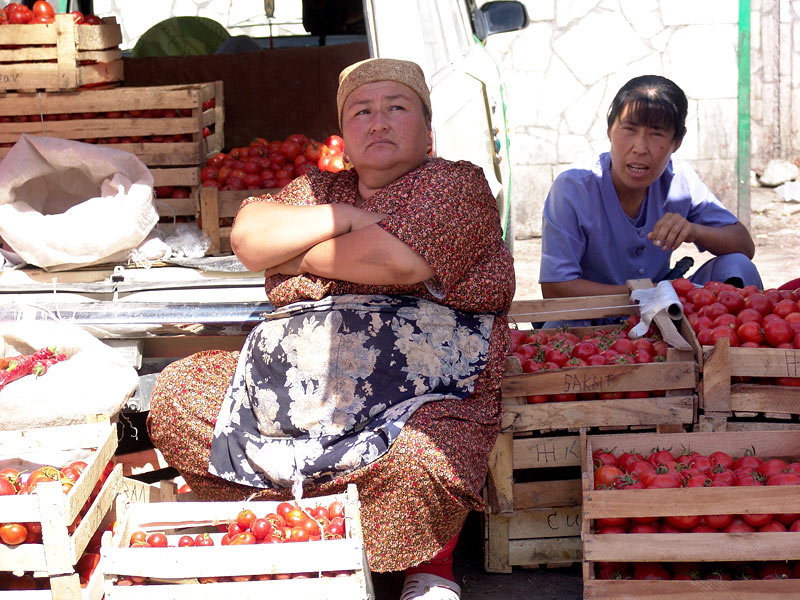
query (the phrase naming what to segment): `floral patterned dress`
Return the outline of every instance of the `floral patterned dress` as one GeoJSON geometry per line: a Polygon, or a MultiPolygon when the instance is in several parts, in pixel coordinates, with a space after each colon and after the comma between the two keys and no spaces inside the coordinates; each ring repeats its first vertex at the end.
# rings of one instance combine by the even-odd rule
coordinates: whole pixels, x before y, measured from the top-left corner
{"type": "MultiPolygon", "coordinates": [[[[433,280],[409,286],[368,286],[309,275],[269,277],[266,282],[267,297],[278,308],[317,307],[344,301],[391,307],[393,320],[399,312],[437,304],[460,319],[477,319],[468,330],[485,332],[483,344],[464,338],[458,353],[471,356],[447,378],[428,379],[395,404],[369,414],[353,410],[349,436],[336,435],[332,442],[309,424],[300,428],[288,415],[291,402],[253,402],[261,408],[250,406],[241,392],[248,378],[238,352],[204,351],[170,365],[160,375],[152,395],[148,423],[151,439],[200,497],[209,500],[241,499],[254,494],[263,499],[288,499],[293,495],[288,483],[303,474],[305,497],[341,493],[350,482],[358,486],[366,552],[372,571],[398,571],[432,558],[460,529],[468,511],[483,508],[482,492],[490,452],[497,437],[502,409],[499,388],[509,341],[505,313],[514,294],[513,260],[504,247],[495,201],[481,170],[470,163],[431,159],[374,194],[360,208],[389,214],[378,224],[422,255],[434,271],[433,280]],[[269,460],[270,454],[259,454],[258,434],[274,435],[276,428],[306,441],[300,462],[295,441],[289,461],[269,460]],[[219,434],[227,430],[249,430],[225,451],[231,472],[212,466],[212,448],[220,448],[219,434]],[[311,440],[320,448],[335,448],[321,465],[314,462],[316,454],[308,449],[311,440]],[[372,442],[352,447],[363,435],[372,442]],[[385,418],[372,420],[378,412],[385,418]]],[[[357,202],[357,173],[349,171],[335,174],[316,172],[297,179],[273,197],[254,199],[297,204],[357,202]]],[[[282,318],[247,339],[246,354],[253,354],[253,338],[288,340],[303,324],[282,318]]],[[[374,342],[390,365],[407,370],[410,353],[399,352],[390,361],[384,344],[374,342]]],[[[293,375],[285,369],[270,393],[280,395],[293,375]]],[[[448,334],[433,336],[453,348],[457,323],[448,334]]],[[[405,329],[402,346],[422,333],[414,319],[415,330],[405,329]]],[[[249,375],[249,382],[274,379],[275,371],[269,376],[249,375]]],[[[372,393],[379,376],[362,389],[372,393]]],[[[277,357],[262,344],[261,356],[277,357]]],[[[349,333],[359,328],[355,321],[342,330],[349,333]]],[[[445,359],[438,364],[455,368],[445,359]]],[[[386,384],[397,388],[397,379],[386,384]]]]}

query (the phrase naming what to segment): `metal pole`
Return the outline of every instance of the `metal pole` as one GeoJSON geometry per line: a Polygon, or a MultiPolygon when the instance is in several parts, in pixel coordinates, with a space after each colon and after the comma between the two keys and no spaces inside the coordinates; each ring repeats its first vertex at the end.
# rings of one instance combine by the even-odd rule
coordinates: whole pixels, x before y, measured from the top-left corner
{"type": "Polygon", "coordinates": [[[750,0],[739,0],[738,49],[738,128],[737,161],[737,215],[740,222],[749,229],[751,218],[750,185],[751,121],[750,106],[751,85],[750,62],[751,4],[750,0]]]}

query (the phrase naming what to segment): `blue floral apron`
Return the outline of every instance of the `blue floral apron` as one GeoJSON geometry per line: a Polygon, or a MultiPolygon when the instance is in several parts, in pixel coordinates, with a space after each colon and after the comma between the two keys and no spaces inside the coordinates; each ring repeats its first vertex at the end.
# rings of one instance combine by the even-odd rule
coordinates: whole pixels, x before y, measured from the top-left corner
{"type": "Polygon", "coordinates": [[[478,377],[485,367],[494,315],[463,313],[429,301],[408,296],[342,295],[315,301],[294,303],[270,313],[248,336],[216,424],[209,469],[212,474],[243,485],[266,488],[295,486],[296,494],[304,479],[323,482],[365,466],[386,453],[411,415],[422,404],[447,398],[466,399],[473,391],[478,377]]]}

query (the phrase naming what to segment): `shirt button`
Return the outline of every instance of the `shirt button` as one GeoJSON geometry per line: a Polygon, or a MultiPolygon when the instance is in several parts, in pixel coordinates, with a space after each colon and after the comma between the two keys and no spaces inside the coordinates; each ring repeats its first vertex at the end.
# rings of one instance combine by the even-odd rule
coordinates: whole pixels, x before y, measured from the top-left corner
{"type": "Polygon", "coordinates": [[[643,248],[639,247],[640,248],[636,248],[635,253],[637,256],[641,256],[641,255],[643,252],[643,248]]]}
{"type": "Polygon", "coordinates": [[[639,268],[638,271],[639,274],[642,275],[645,273],[645,269],[643,268],[639,268]]]}
{"type": "Polygon", "coordinates": [[[638,230],[638,234],[640,238],[644,238],[646,234],[645,233],[643,230],[638,230]]]}

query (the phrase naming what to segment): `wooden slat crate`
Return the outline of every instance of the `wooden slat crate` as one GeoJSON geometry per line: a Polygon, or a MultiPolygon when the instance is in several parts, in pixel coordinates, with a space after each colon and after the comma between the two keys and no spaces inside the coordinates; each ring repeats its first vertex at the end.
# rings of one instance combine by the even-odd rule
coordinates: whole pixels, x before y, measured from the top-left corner
{"type": "Polygon", "coordinates": [[[105,581],[105,597],[109,600],[146,597],[153,599],[169,598],[226,597],[261,599],[267,597],[292,597],[308,599],[339,598],[365,599],[374,597],[371,580],[364,551],[356,488],[352,484],[345,493],[300,501],[300,506],[315,506],[318,502],[329,503],[336,500],[344,503],[347,536],[343,539],[296,543],[243,546],[220,546],[218,537],[215,546],[198,548],[128,548],[131,534],[136,531],[165,531],[172,544],[186,527],[194,531],[204,527],[216,533],[216,524],[231,522],[246,504],[260,516],[275,510],[278,502],[165,502],[154,504],[125,503],[121,494],[117,511],[120,516],[116,534],[105,533],[101,550],[105,581]],[[348,576],[315,578],[199,584],[197,577],[205,577],[287,573],[321,573],[331,571],[352,571],[348,576]],[[157,579],[158,585],[134,586],[116,585],[121,576],[137,576],[157,579]]]}
{"type": "Polygon", "coordinates": [[[67,529],[76,519],[89,498],[107,464],[112,458],[117,445],[116,427],[106,422],[57,427],[0,432],[0,444],[4,462],[27,457],[53,455],[79,450],[94,450],[85,460],[88,465],[68,494],[63,494],[61,482],[45,482],[37,485],[36,494],[0,497],[0,512],[3,522],[36,522],[42,525],[42,543],[9,547],[0,543],[0,571],[29,571],[50,578],[51,591],[42,596],[69,600],[89,597],[98,599],[102,594],[102,585],[98,588],[96,583],[82,591],[75,566],[92,538],[111,509],[122,479],[122,469],[118,466],[112,471],[86,513],[71,535],[67,529]]]}
{"type": "Polygon", "coordinates": [[[103,19],[103,25],[76,25],[71,14],[57,14],[53,24],[28,24],[4,25],[0,31],[0,91],[18,91],[33,92],[38,90],[51,91],[75,90],[83,86],[118,84],[123,80],[123,68],[122,53],[117,46],[122,42],[121,29],[113,17],[103,19]]]}
{"type": "Polygon", "coordinates": [[[213,187],[201,187],[199,192],[200,204],[200,215],[202,228],[211,240],[211,245],[207,251],[209,255],[231,252],[230,237],[231,226],[227,224],[221,226],[220,221],[227,223],[234,217],[242,201],[247,198],[275,192],[279,189],[221,191],[213,187]]]}
{"type": "MultiPolygon", "coordinates": [[[[659,363],[583,367],[523,374],[518,358],[509,356],[501,389],[504,405],[500,436],[490,458],[485,517],[485,569],[491,572],[510,572],[513,566],[560,565],[580,560],[580,496],[574,492],[580,484],[578,435],[544,437],[547,431],[576,431],[581,427],[622,428],[645,426],[664,431],[681,431],[695,421],[697,370],[695,351],[684,332],[691,326],[683,319],[679,330],[686,343],[683,350],[669,349],[667,362],[659,363]],[[527,404],[526,396],[534,394],[554,394],[567,392],[638,391],[665,390],[666,396],[604,400],[584,400],[527,404]],[[514,483],[520,470],[544,467],[573,467],[575,479],[514,483]],[[520,523],[539,518],[538,512],[554,509],[559,516],[569,512],[570,527],[566,527],[567,518],[556,517],[555,525],[526,538],[520,523]],[[556,497],[539,493],[535,488],[551,488],[558,491],[556,497]]],[[[638,309],[627,294],[606,296],[513,302],[509,315],[512,321],[574,320],[638,314],[638,309]]],[[[648,279],[628,282],[631,289],[653,286],[648,279]]],[[[674,327],[671,320],[658,318],[659,327],[674,327]]]]}
{"type": "Polygon", "coordinates": [[[112,147],[136,154],[150,169],[154,178],[154,186],[184,186],[192,188],[192,194],[187,199],[158,199],[158,211],[163,216],[196,216],[199,210],[197,193],[200,183],[200,172],[208,157],[222,150],[224,139],[224,101],[222,81],[204,83],[145,87],[125,87],[103,90],[82,90],[71,92],[25,94],[0,94],[0,146],[0,159],[8,153],[8,147],[17,141],[22,133],[107,144],[112,147]],[[158,118],[135,116],[145,111],[180,109],[183,116],[158,118]],[[205,127],[213,128],[213,132],[205,138],[203,132],[205,127]],[[215,106],[203,109],[203,104],[213,99],[215,106]],[[172,136],[183,136],[182,141],[171,141],[172,136]]]}
{"type": "Polygon", "coordinates": [[[623,598],[728,600],[732,598],[759,600],[800,596],[800,579],[746,581],[681,581],[603,580],[596,577],[594,569],[596,562],[697,562],[780,561],[800,559],[800,532],[765,533],[595,534],[594,519],[616,517],[657,517],[675,515],[797,513],[797,491],[791,486],[722,487],[663,489],[595,490],[591,450],[613,444],[626,450],[648,453],[654,448],[686,448],[708,455],[717,449],[739,457],[751,446],[760,458],[800,458],[800,432],[752,432],[747,433],[730,432],[667,434],[632,434],[609,436],[585,436],[582,457],[584,585],[584,598],[615,600],[623,598]]]}
{"type": "MultiPolygon", "coordinates": [[[[763,421],[769,419],[785,421],[786,428],[798,428],[797,417],[800,413],[800,387],[759,383],[737,383],[731,378],[738,377],[768,378],[775,377],[800,378],[800,350],[771,348],[754,348],[730,347],[728,338],[723,338],[712,347],[703,347],[704,357],[702,365],[699,407],[702,412],[698,418],[698,429],[704,431],[720,431],[753,428],[760,429],[763,421]],[[736,417],[756,417],[755,421],[736,421],[736,417]]],[[[781,428],[783,424],[776,422],[774,427],[781,428]]]]}

